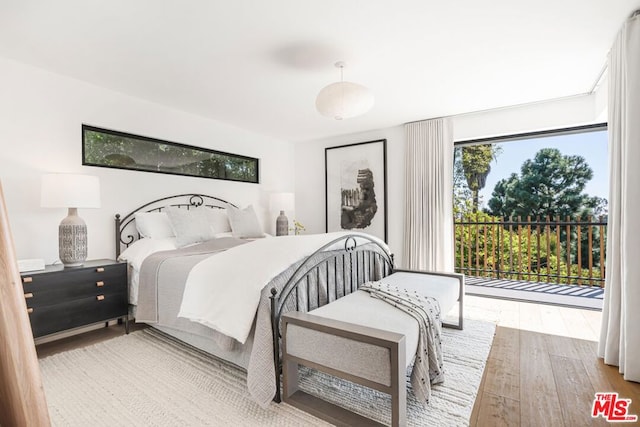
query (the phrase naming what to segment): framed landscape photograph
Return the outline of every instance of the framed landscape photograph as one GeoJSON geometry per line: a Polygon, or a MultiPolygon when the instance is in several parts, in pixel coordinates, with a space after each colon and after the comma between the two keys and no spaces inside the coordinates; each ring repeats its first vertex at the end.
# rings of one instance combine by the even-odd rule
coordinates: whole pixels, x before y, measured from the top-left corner
{"type": "Polygon", "coordinates": [[[368,233],[387,241],[386,139],[325,148],[326,225],[326,232],[350,230],[368,233]]]}
{"type": "Polygon", "coordinates": [[[111,130],[96,127],[82,124],[82,161],[83,165],[180,175],[254,183],[259,183],[259,159],[192,146],[111,130]]]}

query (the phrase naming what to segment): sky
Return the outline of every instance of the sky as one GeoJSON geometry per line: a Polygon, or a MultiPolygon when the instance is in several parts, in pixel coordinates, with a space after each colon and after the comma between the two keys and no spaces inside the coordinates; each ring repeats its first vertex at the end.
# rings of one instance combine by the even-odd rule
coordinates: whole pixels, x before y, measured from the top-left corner
{"type": "Polygon", "coordinates": [[[593,177],[586,185],[585,192],[591,196],[596,196],[608,199],[608,163],[607,130],[555,136],[499,143],[503,150],[491,165],[491,171],[487,178],[485,189],[480,191],[481,205],[486,205],[497,182],[515,173],[519,174],[522,164],[528,159],[533,159],[538,151],[543,148],[558,148],[563,155],[582,155],[593,171],[593,177]]]}

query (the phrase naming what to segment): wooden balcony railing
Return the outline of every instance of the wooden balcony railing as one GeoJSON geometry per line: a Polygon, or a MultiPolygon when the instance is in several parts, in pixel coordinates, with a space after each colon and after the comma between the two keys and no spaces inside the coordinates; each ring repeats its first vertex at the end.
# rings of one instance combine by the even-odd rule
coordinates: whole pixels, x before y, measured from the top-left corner
{"type": "Polygon", "coordinates": [[[478,212],[455,219],[456,271],[472,276],[567,284],[604,286],[605,272],[606,229],[607,222],[605,217],[583,219],[567,217],[563,219],[521,217],[505,219],[492,217],[482,212],[478,212]]]}

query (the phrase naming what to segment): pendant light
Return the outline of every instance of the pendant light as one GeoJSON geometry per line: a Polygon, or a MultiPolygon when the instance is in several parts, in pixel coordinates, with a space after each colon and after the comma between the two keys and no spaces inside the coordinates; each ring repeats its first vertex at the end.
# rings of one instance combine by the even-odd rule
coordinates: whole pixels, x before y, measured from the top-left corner
{"type": "Polygon", "coordinates": [[[370,90],[364,86],[351,82],[347,82],[343,80],[343,71],[346,65],[343,61],[335,63],[336,67],[340,69],[340,82],[333,83],[323,88],[316,97],[316,108],[321,115],[339,120],[354,117],[364,114],[372,108],[374,104],[374,97],[370,90]]]}

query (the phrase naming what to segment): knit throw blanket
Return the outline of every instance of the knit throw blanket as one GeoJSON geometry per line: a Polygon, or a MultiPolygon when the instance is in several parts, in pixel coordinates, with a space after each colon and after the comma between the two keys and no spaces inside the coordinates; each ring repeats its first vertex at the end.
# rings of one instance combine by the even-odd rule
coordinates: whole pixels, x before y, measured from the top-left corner
{"type": "Polygon", "coordinates": [[[380,299],[410,315],[419,323],[419,337],[417,349],[411,376],[411,382],[415,396],[419,401],[428,404],[431,394],[431,385],[444,382],[443,359],[441,340],[441,315],[439,303],[435,298],[423,296],[414,291],[410,291],[379,281],[364,283],[359,289],[368,292],[372,297],[380,299]]]}

